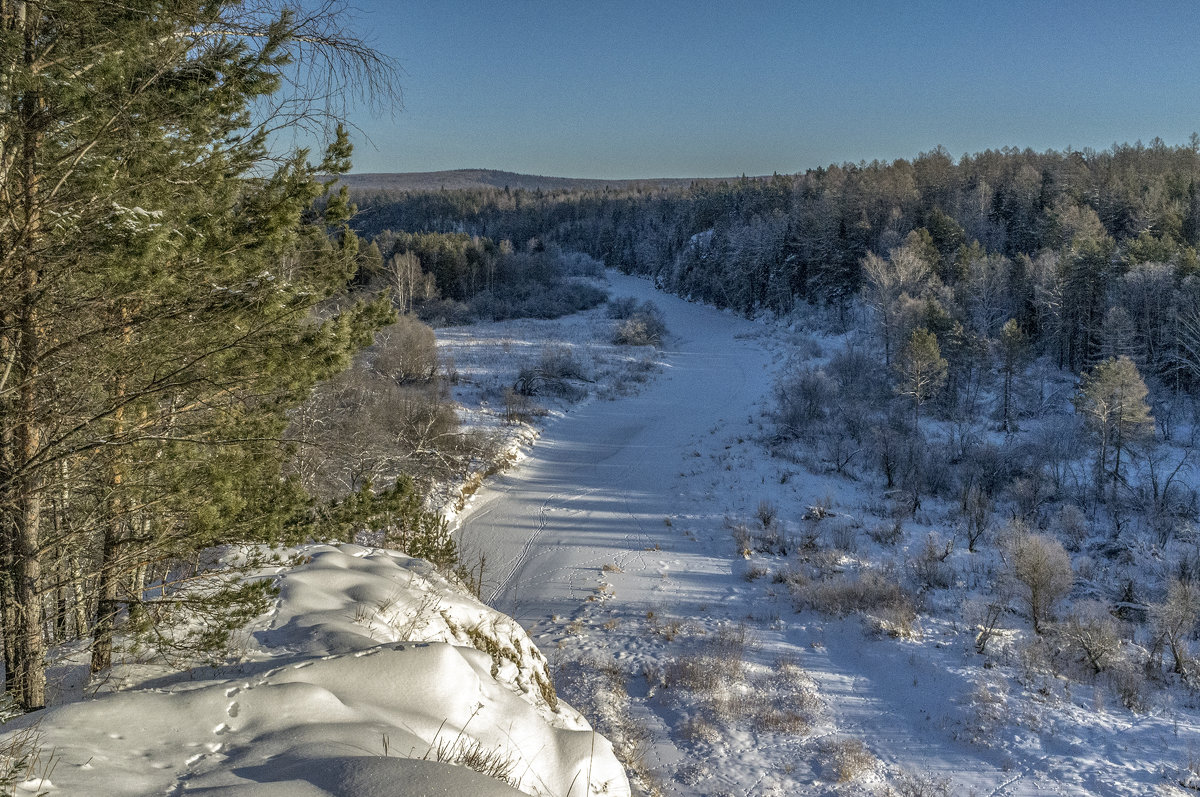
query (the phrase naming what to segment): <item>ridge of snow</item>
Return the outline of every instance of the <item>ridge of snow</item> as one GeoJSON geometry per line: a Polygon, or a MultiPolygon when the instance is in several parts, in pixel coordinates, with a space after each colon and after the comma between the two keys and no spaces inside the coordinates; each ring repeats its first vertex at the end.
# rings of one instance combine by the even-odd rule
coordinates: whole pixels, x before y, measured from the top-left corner
{"type": "MultiPolygon", "coordinates": [[[[485,606],[438,574],[430,564],[395,552],[352,545],[313,545],[288,550],[303,562],[273,575],[280,592],[274,608],[250,626],[244,662],[232,667],[157,675],[132,688],[26,715],[7,724],[8,732],[37,725],[44,749],[53,749],[56,763],[45,793],[117,797],[153,794],[255,797],[377,797],[433,795],[629,795],[627,780],[609,745],[575,710],[553,696],[546,661],[515,621],[485,606]],[[512,786],[462,766],[436,760],[471,749],[493,755],[507,766],[512,786]]],[[[17,788],[20,795],[39,785],[32,781],[17,788]]]]}

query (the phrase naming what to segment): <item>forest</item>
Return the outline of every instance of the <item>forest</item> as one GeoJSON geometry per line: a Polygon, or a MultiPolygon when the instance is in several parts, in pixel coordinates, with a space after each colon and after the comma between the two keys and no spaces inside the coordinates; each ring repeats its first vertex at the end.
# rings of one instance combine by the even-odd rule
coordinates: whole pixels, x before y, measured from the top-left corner
{"type": "Polygon", "coordinates": [[[1187,146],[1117,145],[1103,152],[1000,150],[953,158],[941,147],[908,160],[836,165],[787,176],[695,183],[690,189],[659,189],[636,185],[626,190],[534,192],[501,189],[400,194],[358,191],[356,228],[370,236],[385,230],[466,234],[520,244],[535,239],[587,254],[625,272],[648,275],[667,290],[749,315],[765,311],[783,315],[801,303],[835,307],[843,316],[865,288],[878,306],[885,294],[906,295],[906,315],[924,313],[924,326],[965,346],[998,338],[1005,322],[1012,318],[1037,351],[1051,352],[1059,365],[1078,372],[1119,348],[1151,375],[1194,385],[1197,246],[1200,242],[1200,139],[1187,146]]]}
{"type": "MultiPolygon", "coordinates": [[[[864,560],[861,580],[847,580],[838,567],[782,537],[773,520],[734,535],[745,556],[800,558],[774,577],[789,584],[800,606],[827,611],[882,611],[905,628],[963,577],[992,596],[977,616],[981,655],[1010,610],[1032,623],[1035,656],[1049,671],[1108,681],[1130,708],[1145,706],[1145,683],[1200,682],[1189,641],[1200,618],[1197,453],[1200,442],[1200,198],[1200,137],[1185,146],[1118,144],[1104,151],[991,150],[954,159],[942,148],[892,162],[833,165],[789,176],[694,182],[690,187],[627,186],[578,191],[488,189],[399,193],[357,191],[356,229],[400,253],[413,251],[410,241],[457,240],[516,252],[554,250],[585,254],[623,272],[649,277],[664,290],[768,323],[794,342],[776,381],[768,433],[760,441],[778,461],[841,478],[846,490],[869,489],[881,523],[866,530],[874,545],[908,552],[904,578],[882,577],[864,560]],[[994,571],[972,556],[985,547],[1003,563],[994,571]],[[922,549],[905,528],[932,530],[922,549]],[[873,598],[839,590],[880,590],[873,598]]],[[[429,295],[452,296],[472,267],[464,261],[452,277],[441,260],[417,253],[418,264],[435,262],[429,295]]],[[[854,530],[812,546],[855,558],[854,530]]],[[[838,499],[828,496],[817,504],[821,518],[838,499]]]]}

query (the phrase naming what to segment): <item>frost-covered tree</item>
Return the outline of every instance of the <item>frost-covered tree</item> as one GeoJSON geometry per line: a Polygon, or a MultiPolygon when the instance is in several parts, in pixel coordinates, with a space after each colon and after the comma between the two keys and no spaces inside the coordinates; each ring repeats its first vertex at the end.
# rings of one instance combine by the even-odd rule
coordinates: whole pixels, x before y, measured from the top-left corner
{"type": "Polygon", "coordinates": [[[1070,592],[1074,578],[1069,555],[1058,541],[1046,536],[1019,532],[1010,542],[1007,553],[1007,571],[1019,599],[1030,616],[1034,631],[1039,634],[1043,632],[1045,623],[1051,617],[1054,606],[1070,592]]]}
{"type": "Polygon", "coordinates": [[[1001,397],[1001,427],[1006,432],[1014,431],[1013,413],[1012,411],[1014,382],[1024,362],[1028,349],[1028,342],[1026,336],[1015,319],[1009,319],[1004,325],[995,344],[999,369],[1002,376],[1001,397]]]}
{"type": "Polygon", "coordinates": [[[899,321],[903,314],[898,312],[898,305],[903,295],[916,296],[931,276],[932,270],[916,247],[904,246],[892,250],[886,259],[870,253],[861,261],[865,283],[864,294],[867,302],[874,311],[884,348],[885,366],[890,368],[894,349],[901,334],[899,321]]]}
{"type": "Polygon", "coordinates": [[[1187,673],[1191,660],[1187,641],[1193,634],[1200,622],[1200,585],[1184,581],[1174,580],[1169,584],[1166,596],[1163,602],[1152,607],[1151,616],[1155,630],[1172,654],[1174,672],[1182,675],[1187,673]]]}
{"type": "Polygon", "coordinates": [[[1096,485],[1099,490],[1107,483],[1111,486],[1113,497],[1124,477],[1122,471],[1129,450],[1141,441],[1153,435],[1154,420],[1146,400],[1148,390],[1136,366],[1128,356],[1123,356],[1103,361],[1083,378],[1075,401],[1076,411],[1083,416],[1097,443],[1096,472],[1096,485]]]}
{"type": "Polygon", "coordinates": [[[917,328],[912,334],[897,362],[897,371],[899,379],[896,389],[900,395],[907,397],[913,402],[914,422],[919,422],[921,406],[933,396],[947,380],[948,362],[942,357],[936,336],[927,329],[917,328]]]}

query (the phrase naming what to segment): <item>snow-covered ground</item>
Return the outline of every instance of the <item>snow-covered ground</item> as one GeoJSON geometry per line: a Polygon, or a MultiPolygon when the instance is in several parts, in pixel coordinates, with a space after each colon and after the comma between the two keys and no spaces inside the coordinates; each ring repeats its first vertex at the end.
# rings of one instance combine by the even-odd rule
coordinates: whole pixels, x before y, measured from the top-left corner
{"type": "Polygon", "coordinates": [[[543,795],[628,795],[626,778],[607,741],[552,691],[545,661],[519,626],[445,581],[427,563],[383,550],[344,546],[310,546],[285,552],[293,561],[261,576],[274,579],[281,591],[273,611],[248,626],[240,664],[180,673],[143,666],[119,666],[109,680],[110,693],[24,716],[6,725],[8,745],[27,728],[42,747],[42,762],[15,793],[88,796],[201,795],[208,797],[383,797],[543,795]]]}
{"type": "Polygon", "coordinates": [[[109,795],[493,795],[523,793],[563,796],[629,793],[612,748],[627,762],[640,792],[685,795],[897,794],[908,795],[1121,795],[1193,793],[1181,785],[1200,759],[1200,714],[1195,697],[1179,688],[1153,690],[1139,713],[1125,708],[1111,685],[1065,679],[1029,659],[1023,619],[1009,614],[984,657],[974,643],[996,557],[955,550],[953,585],[927,594],[916,617],[796,611],[795,573],[817,569],[838,578],[866,567],[900,581],[930,532],[953,537],[952,520],[932,499],[899,540],[879,541],[892,522],[873,476],[855,480],[768,455],[770,395],[781,367],[790,359],[840,344],[772,323],[753,322],[656,292],[645,280],[609,274],[611,294],[655,302],[671,334],[663,351],[611,345],[613,323],[601,308],[555,321],[520,320],[439,330],[439,347],[459,377],[454,392],[467,427],[497,435],[512,456],[510,469],[444,498],[468,566],[479,573],[489,610],[415,559],[357,546],[315,546],[297,552],[303,561],[268,574],[282,589],[275,610],[249,627],[240,664],[179,674],[128,665],[113,672],[106,694],[14,721],[8,729],[37,725],[43,747],[57,758],[49,783],[28,782],[18,793],[109,795]],[[570,381],[565,395],[515,404],[506,391],[522,368],[542,363],[546,354],[577,359],[586,380],[570,381]]]}
{"type": "MultiPolygon", "coordinates": [[[[784,539],[811,539],[818,551],[851,546],[886,572],[901,570],[931,529],[951,537],[954,531],[931,510],[895,549],[872,542],[867,529],[881,523],[879,486],[811,471],[767,454],[762,443],[771,431],[764,415],[779,366],[796,350],[781,325],[756,323],[656,292],[646,281],[610,274],[612,295],[651,299],[663,310],[671,335],[658,377],[632,398],[591,402],[551,421],[519,466],[485,483],[460,516],[458,535],[470,550],[487,552],[483,596],[522,622],[562,676],[566,695],[589,708],[618,744],[632,735],[643,770],[653,774],[642,787],[671,794],[854,794],[895,788],[903,793],[1005,795],[1148,794],[1176,787],[1200,744],[1200,712],[1166,692],[1142,713],[1132,713],[1107,689],[1040,672],[1003,633],[986,658],[975,652],[976,612],[985,594],[982,572],[969,572],[935,598],[903,634],[876,620],[797,611],[784,579],[794,556],[739,555],[730,528],[756,528],[759,504],[772,506],[784,539]],[[824,519],[806,511],[817,504],[833,512],[824,519]],[[629,708],[613,704],[613,682],[629,708]]],[[[527,322],[521,345],[537,345],[535,322],[527,322]]]]}

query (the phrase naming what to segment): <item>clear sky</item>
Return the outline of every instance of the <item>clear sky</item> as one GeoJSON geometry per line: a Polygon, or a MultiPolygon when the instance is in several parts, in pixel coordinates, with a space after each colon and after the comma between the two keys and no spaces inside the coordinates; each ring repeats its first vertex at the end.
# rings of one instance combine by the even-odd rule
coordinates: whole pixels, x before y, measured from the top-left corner
{"type": "Polygon", "coordinates": [[[906,157],[943,145],[955,156],[988,148],[1079,149],[1158,138],[1180,145],[1200,126],[1200,2],[826,2],[715,2],[664,0],[351,0],[357,9],[355,28],[401,64],[404,109],[392,115],[356,111],[355,172],[488,168],[543,175],[602,178],[731,176],[795,172],[828,163],[906,157]]]}

